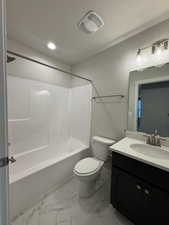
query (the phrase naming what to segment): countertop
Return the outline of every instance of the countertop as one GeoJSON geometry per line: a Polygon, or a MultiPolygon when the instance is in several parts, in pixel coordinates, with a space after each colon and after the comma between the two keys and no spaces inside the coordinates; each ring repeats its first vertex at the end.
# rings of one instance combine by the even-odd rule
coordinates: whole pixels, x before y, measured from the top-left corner
{"type": "MultiPolygon", "coordinates": [[[[140,153],[136,151],[129,146],[132,144],[146,144],[145,141],[136,139],[134,138],[126,137],[124,138],[115,144],[111,146],[110,147],[111,150],[115,152],[123,155],[137,160],[150,165],[161,169],[169,172],[169,155],[168,156],[167,158],[163,158],[153,157],[150,156],[145,154],[145,155],[140,153]]],[[[161,146],[161,151],[167,151],[168,153],[169,154],[169,147],[163,146],[161,146]]],[[[160,148],[158,147],[153,147],[156,148],[160,148]]],[[[155,152],[155,149],[154,150],[155,152]]]]}

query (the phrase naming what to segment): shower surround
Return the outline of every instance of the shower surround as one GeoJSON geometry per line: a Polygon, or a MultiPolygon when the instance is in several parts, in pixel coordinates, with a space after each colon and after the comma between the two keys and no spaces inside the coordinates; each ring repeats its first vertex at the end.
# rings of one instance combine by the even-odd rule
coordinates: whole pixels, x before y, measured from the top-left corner
{"type": "MultiPolygon", "coordinates": [[[[91,84],[82,82],[77,82],[77,79],[69,78],[60,79],[64,75],[52,72],[58,78],[57,83],[55,76],[49,83],[37,79],[33,79],[31,74],[27,72],[23,72],[25,68],[24,64],[19,65],[19,60],[15,60],[17,64],[10,65],[8,73],[8,118],[9,124],[8,128],[10,145],[9,150],[9,154],[15,158],[16,162],[10,165],[10,214],[12,219],[41,200],[45,193],[49,191],[54,187],[59,186],[72,176],[72,172],[74,165],[79,159],[88,154],[90,135],[91,109],[91,101],[92,89],[91,84]]],[[[33,68],[31,67],[31,71],[36,72],[38,66],[33,64],[33,68]]],[[[24,62],[27,66],[31,63],[24,62]]],[[[42,66],[39,66],[42,72],[42,66]]]]}

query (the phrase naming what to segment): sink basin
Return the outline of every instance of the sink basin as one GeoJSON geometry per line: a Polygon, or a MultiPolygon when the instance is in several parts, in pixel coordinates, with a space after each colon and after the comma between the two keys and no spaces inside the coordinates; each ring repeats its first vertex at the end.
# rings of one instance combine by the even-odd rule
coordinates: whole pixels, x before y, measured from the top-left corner
{"type": "Polygon", "coordinates": [[[169,152],[162,149],[160,147],[148,145],[149,144],[131,144],[130,147],[135,151],[143,155],[145,155],[156,158],[163,159],[169,159],[169,152]]]}

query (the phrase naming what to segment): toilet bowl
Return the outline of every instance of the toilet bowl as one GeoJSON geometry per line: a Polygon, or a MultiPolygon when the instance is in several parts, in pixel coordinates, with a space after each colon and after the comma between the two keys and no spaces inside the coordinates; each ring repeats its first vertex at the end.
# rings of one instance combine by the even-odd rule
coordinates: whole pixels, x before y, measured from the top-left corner
{"type": "Polygon", "coordinates": [[[97,191],[96,183],[101,173],[104,163],[105,162],[108,156],[108,146],[113,144],[116,141],[109,139],[106,138],[95,136],[93,138],[93,145],[92,147],[93,157],[88,157],[83,159],[76,163],[76,164],[73,171],[78,181],[79,191],[79,197],[83,198],[87,198],[97,191]]]}
{"type": "Polygon", "coordinates": [[[75,166],[73,171],[79,182],[78,187],[79,185],[79,197],[88,197],[92,195],[95,191],[95,185],[96,181],[100,174],[100,172],[103,166],[104,162],[91,157],[89,157],[79,161],[75,166]]]}

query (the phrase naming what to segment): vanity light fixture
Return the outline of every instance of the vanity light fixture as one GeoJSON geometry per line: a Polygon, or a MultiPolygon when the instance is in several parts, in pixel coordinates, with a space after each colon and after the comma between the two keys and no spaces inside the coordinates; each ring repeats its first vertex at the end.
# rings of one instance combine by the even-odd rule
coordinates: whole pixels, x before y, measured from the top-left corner
{"type": "Polygon", "coordinates": [[[47,46],[50,50],[55,50],[56,48],[56,47],[55,43],[51,42],[49,42],[48,41],[47,46]]]}
{"type": "Polygon", "coordinates": [[[163,39],[157,41],[152,44],[152,45],[141,48],[138,49],[137,54],[137,61],[140,62],[141,60],[141,53],[142,51],[147,49],[149,48],[151,49],[151,53],[152,55],[155,54],[158,56],[160,56],[164,50],[168,50],[169,48],[169,39],[167,38],[163,39]]]}
{"type": "Polygon", "coordinates": [[[168,42],[169,40],[167,39],[162,39],[158,41],[153,43],[152,48],[152,54],[157,54],[155,55],[160,56],[163,50],[167,50],[168,48],[168,42]]]}

